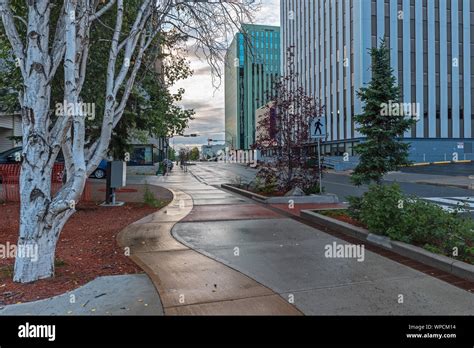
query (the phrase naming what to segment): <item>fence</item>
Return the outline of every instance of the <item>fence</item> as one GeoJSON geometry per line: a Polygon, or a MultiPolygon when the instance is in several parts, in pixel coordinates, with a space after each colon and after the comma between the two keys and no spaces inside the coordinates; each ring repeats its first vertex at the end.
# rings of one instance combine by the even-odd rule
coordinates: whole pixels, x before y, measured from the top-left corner
{"type": "MultiPolygon", "coordinates": [[[[0,200],[8,202],[19,202],[20,200],[19,180],[21,165],[19,164],[0,164],[0,177],[2,184],[0,194],[0,200]]],[[[57,193],[63,185],[62,180],[64,169],[64,164],[60,163],[56,163],[53,168],[51,183],[51,194],[53,195],[57,193]]],[[[91,189],[89,181],[87,181],[80,201],[91,201],[91,189]]]]}

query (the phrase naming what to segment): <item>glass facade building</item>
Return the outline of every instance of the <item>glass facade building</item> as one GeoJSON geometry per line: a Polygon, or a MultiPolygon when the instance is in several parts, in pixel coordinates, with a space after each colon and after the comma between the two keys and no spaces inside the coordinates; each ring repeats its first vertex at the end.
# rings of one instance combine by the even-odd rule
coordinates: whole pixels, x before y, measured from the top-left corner
{"type": "MultiPolygon", "coordinates": [[[[296,70],[300,75],[300,82],[308,94],[318,97],[326,108],[327,140],[324,147],[326,154],[352,153],[352,145],[361,139],[353,120],[353,115],[361,113],[363,106],[355,93],[371,79],[369,49],[376,46],[384,37],[391,50],[391,63],[401,89],[401,103],[416,105],[419,110],[416,124],[405,135],[405,139],[412,144],[411,159],[418,162],[427,161],[450,160],[455,152],[460,159],[474,159],[472,146],[474,111],[472,100],[474,84],[474,0],[317,0],[313,1],[281,0],[281,27],[282,49],[291,46],[295,47],[296,70]]],[[[282,68],[286,65],[283,59],[282,68]]]]}
{"type": "Polygon", "coordinates": [[[251,148],[255,141],[256,128],[255,111],[269,102],[266,92],[271,92],[273,82],[280,74],[281,61],[280,56],[281,52],[280,45],[280,27],[244,24],[241,29],[235,36],[227,51],[225,61],[225,116],[226,138],[227,144],[238,150],[246,150],[251,148]]]}

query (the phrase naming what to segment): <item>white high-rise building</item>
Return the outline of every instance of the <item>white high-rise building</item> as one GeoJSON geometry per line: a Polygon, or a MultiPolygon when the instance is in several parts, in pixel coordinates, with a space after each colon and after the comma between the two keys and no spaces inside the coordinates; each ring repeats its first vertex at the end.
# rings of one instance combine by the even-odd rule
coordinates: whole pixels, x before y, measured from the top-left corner
{"type": "MultiPolygon", "coordinates": [[[[353,115],[362,112],[362,104],[355,93],[371,79],[369,48],[377,46],[384,37],[391,50],[391,62],[401,88],[402,103],[418,103],[419,112],[417,124],[405,134],[405,139],[412,144],[411,159],[417,161],[450,160],[455,152],[460,159],[473,159],[474,107],[472,101],[474,82],[473,76],[474,68],[474,0],[281,0],[281,30],[282,50],[294,45],[296,69],[300,76],[300,82],[309,94],[319,98],[326,109],[327,140],[324,147],[325,153],[338,154],[346,152],[352,153],[352,145],[362,139],[353,120],[353,115]]],[[[286,55],[282,54],[282,71],[284,74],[286,55]]]]}

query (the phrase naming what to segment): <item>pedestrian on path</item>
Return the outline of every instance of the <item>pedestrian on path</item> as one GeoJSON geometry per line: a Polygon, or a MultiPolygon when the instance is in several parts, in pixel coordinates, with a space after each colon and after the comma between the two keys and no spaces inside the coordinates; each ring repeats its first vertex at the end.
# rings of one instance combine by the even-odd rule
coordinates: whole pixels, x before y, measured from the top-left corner
{"type": "Polygon", "coordinates": [[[186,159],[181,159],[181,168],[186,174],[187,172],[187,164],[185,160],[186,159]]]}

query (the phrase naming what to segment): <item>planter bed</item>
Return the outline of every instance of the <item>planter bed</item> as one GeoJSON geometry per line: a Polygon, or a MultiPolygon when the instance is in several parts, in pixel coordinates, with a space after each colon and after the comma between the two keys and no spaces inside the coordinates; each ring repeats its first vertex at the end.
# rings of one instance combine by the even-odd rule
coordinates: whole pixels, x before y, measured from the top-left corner
{"type": "Polygon", "coordinates": [[[422,263],[439,269],[459,277],[470,281],[474,281],[474,265],[469,264],[446,256],[430,252],[420,247],[405,243],[391,240],[389,237],[372,234],[366,229],[362,227],[356,226],[350,223],[341,221],[335,218],[318,213],[322,211],[340,210],[342,209],[324,209],[322,210],[305,210],[301,212],[301,217],[306,220],[310,221],[322,227],[321,230],[330,230],[343,233],[351,236],[370,244],[376,245],[422,263]]]}
{"type": "Polygon", "coordinates": [[[262,203],[269,204],[287,204],[290,200],[297,204],[304,204],[313,203],[330,204],[339,203],[338,197],[333,194],[314,195],[302,196],[267,196],[260,194],[228,184],[222,184],[221,187],[228,190],[233,192],[258,201],[262,203]]]}

